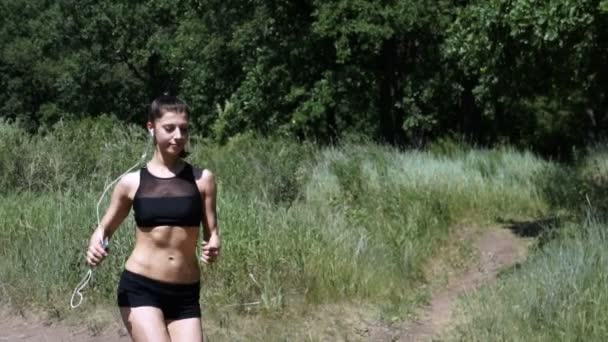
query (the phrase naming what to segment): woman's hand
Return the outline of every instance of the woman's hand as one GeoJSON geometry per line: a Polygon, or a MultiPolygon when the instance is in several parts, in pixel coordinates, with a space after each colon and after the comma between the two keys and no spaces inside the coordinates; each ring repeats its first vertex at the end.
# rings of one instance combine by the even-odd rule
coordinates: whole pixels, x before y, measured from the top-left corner
{"type": "Polygon", "coordinates": [[[104,242],[106,238],[102,229],[97,229],[91,237],[86,255],[86,259],[87,263],[91,266],[96,266],[100,264],[108,254],[108,253],[104,245],[104,242]]]}
{"type": "Polygon", "coordinates": [[[202,250],[201,261],[206,264],[210,264],[216,261],[219,255],[220,251],[220,240],[218,234],[212,234],[207,242],[203,240],[202,245],[202,250]]]}

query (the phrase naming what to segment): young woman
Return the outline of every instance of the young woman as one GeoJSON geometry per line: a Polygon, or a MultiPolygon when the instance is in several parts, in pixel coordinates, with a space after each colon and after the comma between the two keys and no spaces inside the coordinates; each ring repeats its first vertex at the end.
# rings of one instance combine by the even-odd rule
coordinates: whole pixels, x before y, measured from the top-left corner
{"type": "Polygon", "coordinates": [[[147,126],[155,141],[154,155],[146,166],[121,178],[114,189],[110,204],[100,224],[92,234],[86,256],[87,262],[92,266],[98,265],[108,254],[100,241],[110,238],[133,207],[137,227],[135,246],[127,261],[118,286],[117,299],[123,321],[133,341],[202,341],[201,312],[199,303],[200,273],[196,250],[200,235],[199,230],[201,222],[204,229],[201,256],[201,262],[213,263],[219,255],[220,241],[216,215],[216,187],[214,176],[210,171],[194,167],[182,160],[186,153],[184,148],[188,139],[188,106],[177,97],[163,96],[151,103],[149,120],[147,126]]]}

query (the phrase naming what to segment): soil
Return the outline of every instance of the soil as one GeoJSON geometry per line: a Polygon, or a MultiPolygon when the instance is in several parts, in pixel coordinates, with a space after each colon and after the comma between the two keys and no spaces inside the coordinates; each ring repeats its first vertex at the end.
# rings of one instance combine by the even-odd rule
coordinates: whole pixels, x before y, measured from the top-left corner
{"type": "Polygon", "coordinates": [[[125,329],[119,326],[118,322],[102,329],[96,328],[95,324],[74,325],[63,322],[50,319],[45,319],[38,314],[10,311],[7,309],[0,309],[0,342],[8,341],[47,342],[74,342],[78,341],[105,342],[116,342],[130,341],[125,329]]]}
{"type": "Polygon", "coordinates": [[[525,250],[522,246],[521,239],[514,235],[512,231],[507,229],[490,230],[482,236],[477,243],[477,250],[479,254],[479,258],[476,264],[471,266],[468,270],[449,283],[447,287],[435,294],[419,320],[410,324],[402,341],[425,341],[432,340],[443,332],[449,326],[453,305],[458,296],[473,291],[483,284],[488,284],[495,280],[501,270],[515,265],[525,259],[525,250]]]}

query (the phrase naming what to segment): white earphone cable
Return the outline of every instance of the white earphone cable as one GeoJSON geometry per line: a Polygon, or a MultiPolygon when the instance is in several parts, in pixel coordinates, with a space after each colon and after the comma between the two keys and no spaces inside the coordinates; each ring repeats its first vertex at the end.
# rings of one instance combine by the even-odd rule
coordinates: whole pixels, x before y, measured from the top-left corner
{"type": "MultiPolygon", "coordinates": [[[[83,295],[81,292],[88,284],[92,277],[93,271],[93,267],[89,267],[85,275],[81,281],[77,286],[72,294],[70,301],[70,307],[73,309],[78,307],[82,303],[83,299],[83,295]],[[78,301],[75,305],[74,302],[76,297],[78,297],[78,301]]],[[[136,163],[126,171],[106,186],[96,205],[97,227],[101,226],[100,225],[100,220],[99,209],[104,197],[109,189],[124,176],[140,165],[142,161],[146,160],[148,149],[148,145],[146,145],[143,153],[137,163],[136,163]]],[[[109,241],[106,236],[100,243],[104,249],[108,249],[109,241]]],[[[151,130],[151,139],[153,138],[153,134],[151,130]]]]}

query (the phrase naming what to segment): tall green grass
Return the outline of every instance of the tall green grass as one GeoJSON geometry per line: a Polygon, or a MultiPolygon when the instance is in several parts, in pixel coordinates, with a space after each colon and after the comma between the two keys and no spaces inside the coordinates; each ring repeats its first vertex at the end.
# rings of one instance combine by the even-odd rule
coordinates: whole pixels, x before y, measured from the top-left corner
{"type": "MultiPolygon", "coordinates": [[[[501,218],[537,216],[546,212],[547,206],[535,177],[552,165],[529,154],[506,149],[494,150],[462,150],[452,155],[415,151],[402,151],[369,143],[326,148],[284,140],[260,139],[244,136],[219,147],[194,138],[189,159],[195,165],[210,168],[217,176],[219,188],[218,208],[224,247],[221,261],[212,267],[203,267],[203,302],[207,310],[221,310],[234,304],[260,302],[256,309],[276,314],[297,303],[313,305],[345,301],[372,303],[402,313],[408,312],[420,297],[420,285],[425,283],[423,268],[440,246],[446,244],[454,224],[459,222],[486,223],[501,218]]],[[[28,136],[16,123],[0,122],[0,170],[3,174],[0,202],[0,282],[4,291],[3,297],[20,306],[26,303],[49,306],[63,313],[72,290],[86,269],[83,264],[86,242],[95,224],[95,205],[104,186],[138,159],[147,142],[142,129],[118,124],[109,117],[93,120],[60,123],[51,130],[28,136]]],[[[129,216],[111,243],[111,256],[95,273],[95,281],[85,298],[90,303],[112,303],[118,276],[133,244],[133,219],[129,216]]]]}
{"type": "Polygon", "coordinates": [[[606,248],[608,224],[606,220],[606,196],[608,192],[606,147],[601,145],[590,148],[585,155],[572,165],[562,167],[551,165],[537,183],[553,212],[560,211],[570,213],[568,220],[554,227],[547,227],[541,235],[541,242],[525,263],[518,268],[505,273],[497,284],[462,300],[459,316],[464,321],[455,326],[449,337],[453,340],[488,341],[492,340],[527,341],[605,341],[608,337],[608,316],[605,309],[608,304],[608,252],[606,248]]]}
{"type": "Polygon", "coordinates": [[[452,331],[450,340],[483,341],[604,341],[608,336],[608,314],[606,310],[608,303],[608,275],[607,224],[591,220],[584,223],[569,223],[562,227],[558,237],[547,244],[519,269],[503,276],[497,285],[486,289],[462,302],[460,316],[466,319],[452,331]]]}

